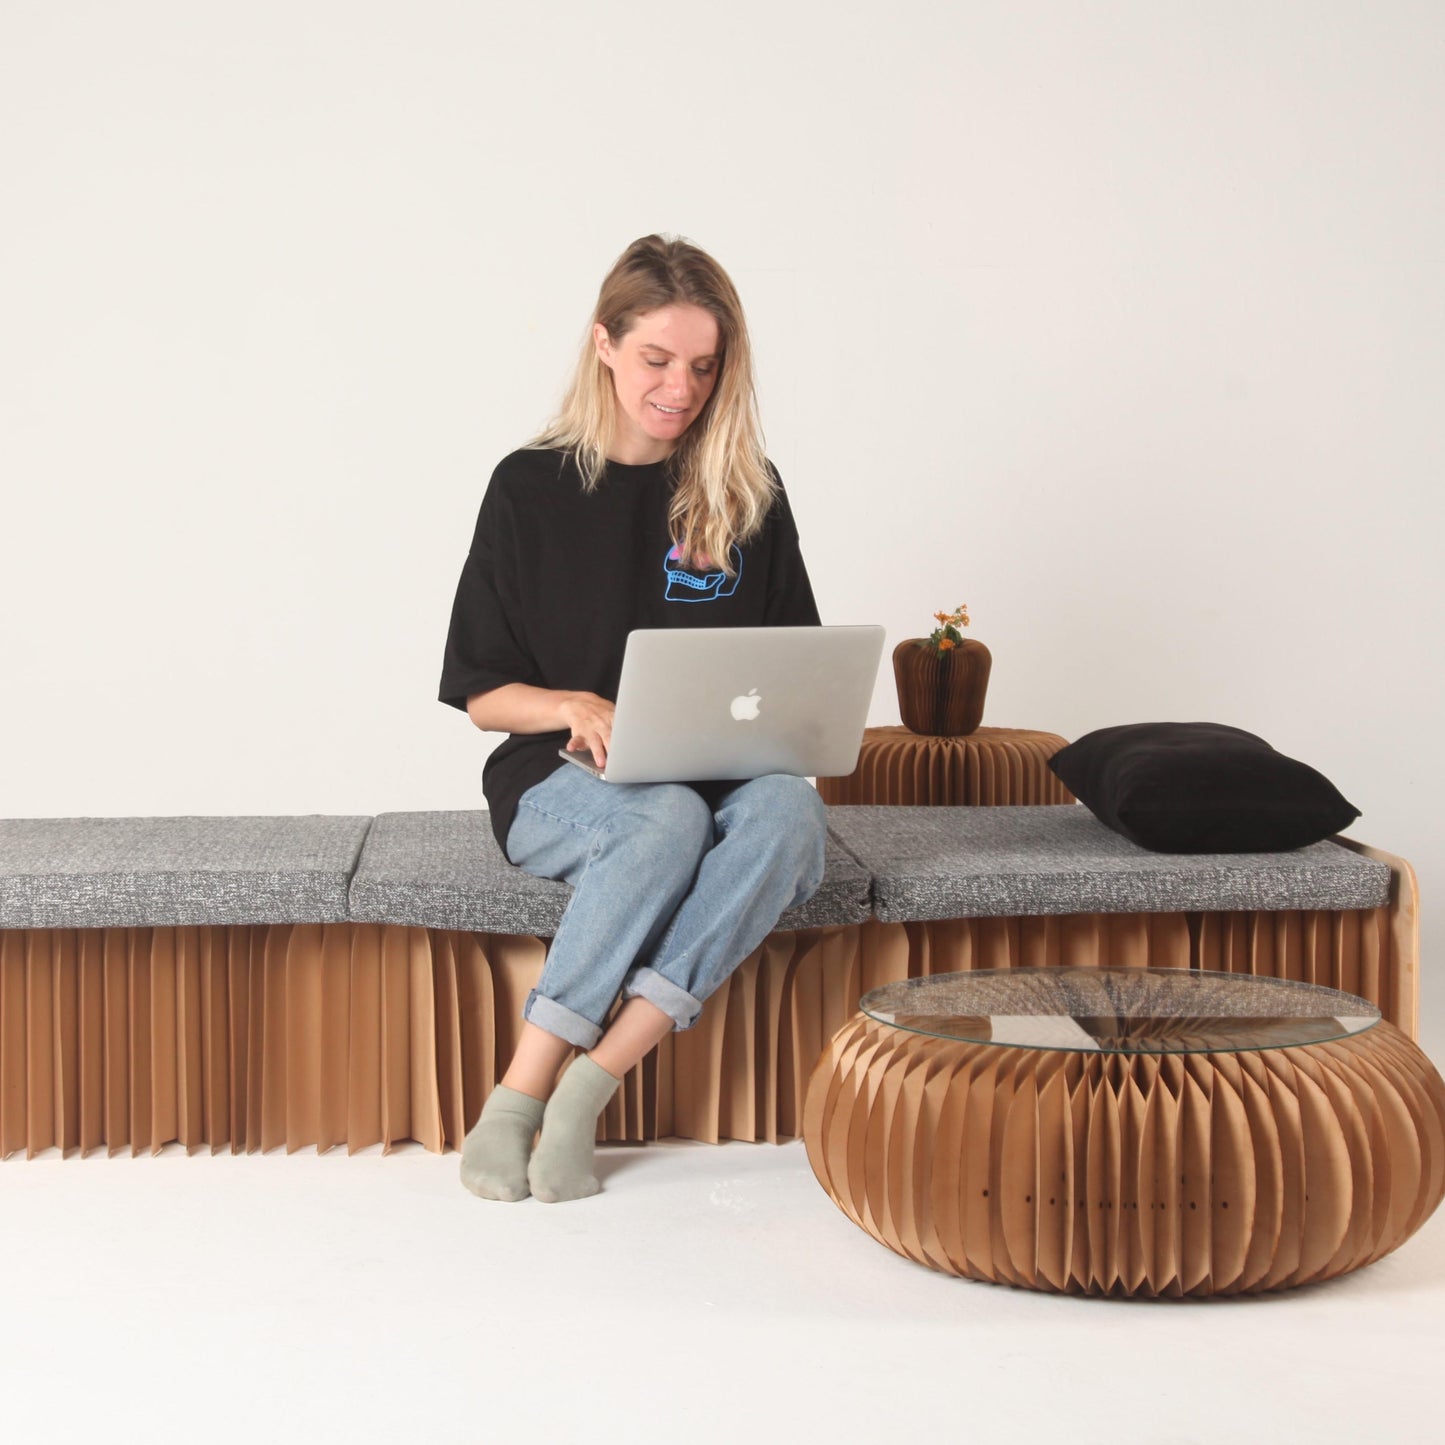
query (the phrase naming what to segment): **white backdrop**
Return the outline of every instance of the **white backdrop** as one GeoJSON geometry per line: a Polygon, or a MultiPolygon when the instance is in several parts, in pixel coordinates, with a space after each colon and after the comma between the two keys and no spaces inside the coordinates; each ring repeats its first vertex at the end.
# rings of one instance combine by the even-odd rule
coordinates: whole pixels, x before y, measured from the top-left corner
{"type": "MultiPolygon", "coordinates": [[[[604,3],[18,3],[0,2],[0,681],[4,816],[336,812],[477,807],[487,739],[435,698],[451,597],[490,468],[545,421],[559,398],[604,272],[631,239],[654,229],[688,235],[730,269],[751,317],[768,445],[791,493],[825,622],[882,621],[892,644],[962,599],[996,660],[985,722],[1080,733],[1118,722],[1208,719],[1246,727],[1328,774],[1364,813],[1352,834],[1415,860],[1429,908],[1445,879],[1436,770],[1441,725],[1439,531],[1445,343],[1445,10],[1432,1],[810,4],[734,0],[725,9],[604,3]]],[[[898,720],[891,678],[883,675],[871,721],[898,720]]],[[[1445,1020],[1445,994],[1426,970],[1426,1020],[1445,1020]]]]}

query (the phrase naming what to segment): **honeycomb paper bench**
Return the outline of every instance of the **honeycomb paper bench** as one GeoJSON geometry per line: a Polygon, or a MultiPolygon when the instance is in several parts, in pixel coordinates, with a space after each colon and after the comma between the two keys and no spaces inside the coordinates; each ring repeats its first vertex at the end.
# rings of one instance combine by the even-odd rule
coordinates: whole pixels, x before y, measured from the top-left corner
{"type": "MultiPolygon", "coordinates": [[[[514,869],[497,849],[484,811],[353,816],[0,820],[0,1158],[47,1149],[155,1152],[167,1143],[234,1152],[418,1142],[434,1152],[457,1146],[511,1057],[523,1004],[572,890],[514,869]]],[[[1344,839],[1281,855],[1153,855],[1116,836],[1080,807],[888,807],[831,807],[827,874],[817,896],[789,914],[711,999],[694,1029],[670,1035],[628,1076],[599,1121],[599,1141],[669,1137],[779,1141],[800,1135],[808,1076],[832,1035],[854,1014],[862,993],[898,979],[982,967],[1097,964],[1208,969],[1322,982],[1366,998],[1413,1038],[1418,998],[1414,875],[1405,861],[1344,839]]]]}

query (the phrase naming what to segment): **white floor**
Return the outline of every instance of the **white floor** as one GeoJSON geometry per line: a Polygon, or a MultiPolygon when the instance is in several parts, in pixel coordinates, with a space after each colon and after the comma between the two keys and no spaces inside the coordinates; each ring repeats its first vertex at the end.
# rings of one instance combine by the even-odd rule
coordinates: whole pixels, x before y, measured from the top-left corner
{"type": "Polygon", "coordinates": [[[0,1167],[0,1439],[18,1445],[54,1441],[675,1441],[1032,1441],[1065,1434],[1071,1442],[1424,1441],[1437,1439],[1445,1365],[1445,1208],[1394,1255],[1350,1277],[1280,1295],[1240,1301],[1120,1302],[1077,1300],[953,1280],[896,1256],[851,1224],[814,1181],[803,1146],[669,1143],[599,1149],[600,1196],[564,1205],[481,1202],[458,1185],[456,1159],[410,1146],[393,1154],[187,1157],[174,1145],[155,1158],[13,1159],[0,1167]]]}

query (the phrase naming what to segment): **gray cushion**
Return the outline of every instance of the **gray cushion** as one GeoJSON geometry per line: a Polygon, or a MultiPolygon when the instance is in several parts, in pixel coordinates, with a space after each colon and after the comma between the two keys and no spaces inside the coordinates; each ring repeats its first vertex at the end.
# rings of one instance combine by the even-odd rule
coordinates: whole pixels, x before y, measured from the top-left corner
{"type": "Polygon", "coordinates": [[[1369,908],[1384,905],[1388,891],[1389,868],[1328,840],[1283,853],[1163,855],[1140,847],[1107,828],[1082,806],[947,807],[836,806],[829,809],[830,831],[874,877],[874,913],[883,921],[1100,912],[1147,912],[1369,908]]]}
{"type": "Polygon", "coordinates": [[[382,814],[374,819],[350,887],[351,917],[357,921],[473,931],[551,936],[572,894],[567,884],[535,878],[508,862],[495,842],[486,811],[431,811],[382,814]]]}
{"type": "Polygon", "coordinates": [[[368,826],[367,817],[310,815],[271,817],[76,818],[0,820],[0,928],[115,927],[344,921],[347,917],[347,885],[368,826]]]}
{"type": "MultiPolygon", "coordinates": [[[[474,931],[552,936],[571,897],[571,885],[535,878],[507,861],[496,843],[484,810],[382,814],[375,819],[350,888],[352,916],[355,920],[474,931]]],[[[824,883],[810,901],[783,914],[776,927],[782,930],[861,922],[869,917],[869,875],[830,839],[824,883]]]]}

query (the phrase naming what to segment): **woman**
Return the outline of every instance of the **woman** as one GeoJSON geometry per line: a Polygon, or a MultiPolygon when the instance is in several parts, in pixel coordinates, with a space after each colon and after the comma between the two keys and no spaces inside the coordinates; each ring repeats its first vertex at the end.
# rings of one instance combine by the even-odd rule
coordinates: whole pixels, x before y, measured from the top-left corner
{"type": "Polygon", "coordinates": [[[567,1201],[598,1192],[591,1169],[597,1118],[624,1075],[668,1032],[694,1026],[704,1001],[763,939],[784,910],[811,897],[823,876],[824,808],[805,779],[775,774],[743,782],[610,785],[558,757],[562,745],[606,761],[626,636],[634,628],[819,624],[818,615],[782,482],[763,452],[744,315],[733,284],[715,261],[686,241],[650,235],[630,245],[604,280],[586,343],[559,416],[543,433],[499,463],[486,491],[453,609],[439,696],[484,730],[510,733],[486,763],[482,782],[497,840],[512,863],[537,876],[565,880],[575,888],[536,988],[529,994],[515,1056],[463,1144],[462,1181],[485,1199],[567,1201]],[[561,1060],[573,1048],[582,1050],[557,1082],[561,1060]]]}

